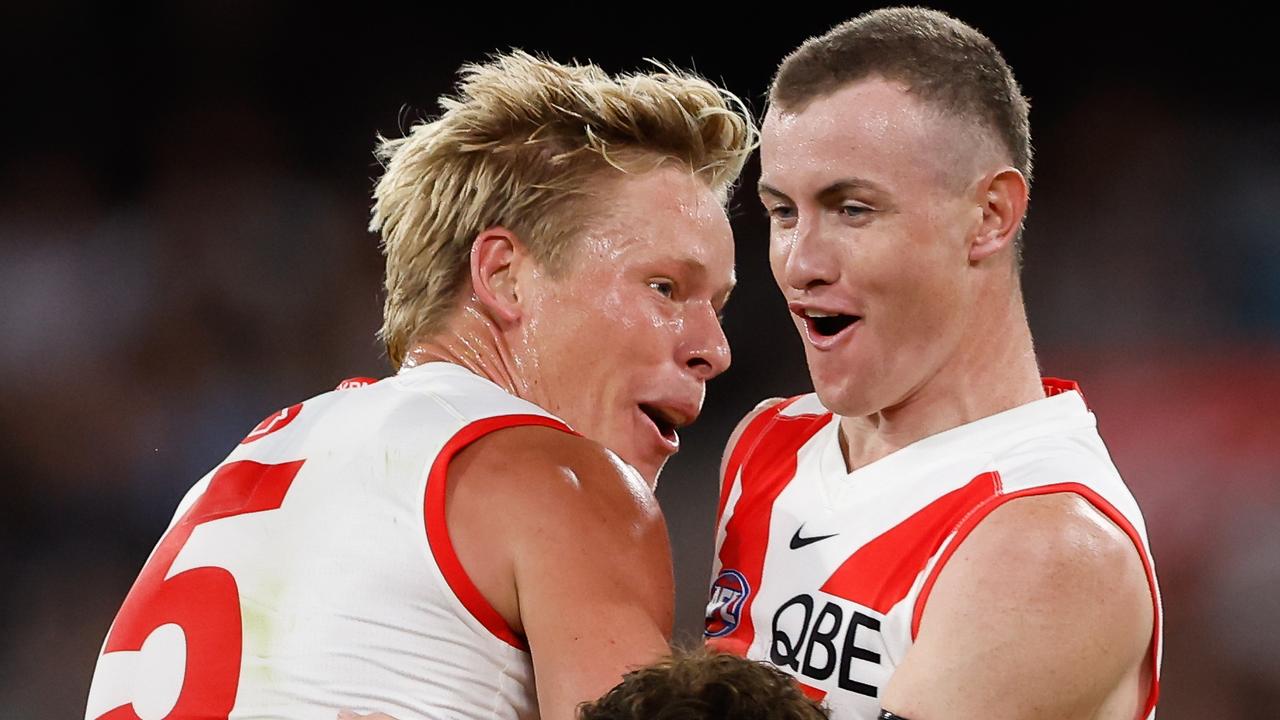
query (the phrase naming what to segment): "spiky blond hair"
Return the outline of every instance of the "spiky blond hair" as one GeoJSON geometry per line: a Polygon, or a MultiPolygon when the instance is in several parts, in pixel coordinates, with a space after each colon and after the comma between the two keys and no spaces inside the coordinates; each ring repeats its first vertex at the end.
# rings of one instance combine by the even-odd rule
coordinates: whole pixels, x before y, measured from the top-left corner
{"type": "Polygon", "coordinates": [[[375,186],[371,231],[380,232],[386,261],[384,322],[379,334],[393,365],[399,367],[411,342],[439,332],[466,281],[470,249],[477,234],[499,225],[515,233],[553,274],[564,268],[574,237],[596,210],[591,201],[608,181],[625,173],[642,172],[673,161],[689,169],[724,200],[758,137],[750,117],[737,97],[696,76],[661,66],[652,72],[611,76],[592,64],[563,64],[516,51],[462,67],[456,95],[440,98],[441,116],[412,126],[404,138],[381,139],[376,152],[386,171],[375,186]]]}

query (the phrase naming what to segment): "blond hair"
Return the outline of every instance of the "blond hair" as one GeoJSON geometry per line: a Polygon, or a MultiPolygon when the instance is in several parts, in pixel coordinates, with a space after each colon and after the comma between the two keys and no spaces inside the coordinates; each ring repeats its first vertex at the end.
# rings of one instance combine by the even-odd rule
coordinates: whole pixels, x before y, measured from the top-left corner
{"type": "Polygon", "coordinates": [[[386,261],[384,323],[379,333],[392,363],[399,367],[411,342],[440,331],[466,282],[470,249],[477,234],[499,225],[516,234],[552,273],[564,268],[574,238],[595,209],[589,201],[605,181],[628,172],[642,172],[669,161],[682,163],[725,200],[755,142],[756,131],[749,115],[737,97],[694,75],[659,66],[656,72],[611,76],[592,64],[562,64],[517,51],[461,68],[457,95],[440,98],[442,116],[414,125],[403,139],[381,139],[376,152],[386,171],[375,187],[371,231],[380,232],[386,261]]]}

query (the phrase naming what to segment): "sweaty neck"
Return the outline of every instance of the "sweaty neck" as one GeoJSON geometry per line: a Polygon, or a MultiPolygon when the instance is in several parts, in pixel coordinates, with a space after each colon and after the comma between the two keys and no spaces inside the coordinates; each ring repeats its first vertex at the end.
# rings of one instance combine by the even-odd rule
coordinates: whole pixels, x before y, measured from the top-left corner
{"type": "Polygon", "coordinates": [[[982,313],[975,313],[956,350],[940,368],[898,402],[869,415],[840,417],[840,441],[847,468],[851,471],[880,459],[921,439],[1042,398],[1044,394],[1020,291],[1015,289],[998,307],[984,307],[982,313]]]}
{"type": "Polygon", "coordinates": [[[514,396],[529,399],[529,386],[520,370],[521,363],[512,353],[508,343],[494,321],[480,309],[478,301],[470,300],[457,309],[451,322],[440,332],[430,337],[412,342],[401,366],[407,368],[438,361],[449,362],[463,367],[495,383],[514,396]]]}

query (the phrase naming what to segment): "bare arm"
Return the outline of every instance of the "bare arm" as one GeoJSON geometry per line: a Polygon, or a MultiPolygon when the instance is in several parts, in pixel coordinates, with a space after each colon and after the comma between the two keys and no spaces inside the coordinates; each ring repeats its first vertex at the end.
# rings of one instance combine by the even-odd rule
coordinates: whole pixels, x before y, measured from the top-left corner
{"type": "Polygon", "coordinates": [[[450,472],[449,525],[459,556],[479,589],[516,631],[526,636],[533,659],[541,716],[550,720],[573,717],[577,704],[598,697],[620,681],[624,673],[668,654],[673,614],[674,592],[669,544],[665,524],[653,494],[637,474],[598,444],[547,428],[516,428],[493,433],[458,455],[450,472]]]}
{"type": "Polygon", "coordinates": [[[910,720],[1032,720],[1133,719],[1142,706],[1150,680],[1148,657],[1153,621],[1152,602],[1144,567],[1130,538],[1080,497],[1063,494],[1014,500],[999,508],[977,526],[940,573],[922,616],[918,637],[882,695],[883,708],[910,720]]]}

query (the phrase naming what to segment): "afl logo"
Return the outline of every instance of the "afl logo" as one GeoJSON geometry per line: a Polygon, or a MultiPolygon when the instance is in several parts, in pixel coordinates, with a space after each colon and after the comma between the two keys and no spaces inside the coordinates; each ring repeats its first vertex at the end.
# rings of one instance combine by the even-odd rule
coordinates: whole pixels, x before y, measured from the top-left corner
{"type": "Polygon", "coordinates": [[[706,611],[704,635],[709,638],[721,637],[730,633],[738,626],[742,608],[751,591],[749,584],[743,575],[735,570],[727,569],[722,571],[713,583],[706,611]]]}

